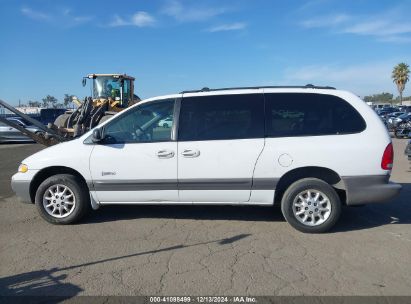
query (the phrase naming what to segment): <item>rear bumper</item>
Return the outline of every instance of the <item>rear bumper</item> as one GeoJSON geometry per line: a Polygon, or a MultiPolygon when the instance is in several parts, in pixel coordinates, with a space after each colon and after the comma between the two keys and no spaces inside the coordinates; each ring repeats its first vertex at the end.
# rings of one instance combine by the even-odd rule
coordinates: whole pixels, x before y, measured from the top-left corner
{"type": "Polygon", "coordinates": [[[11,185],[12,189],[16,194],[16,195],[21,202],[28,203],[32,203],[30,195],[30,181],[24,181],[16,180],[12,179],[11,185]]]}
{"type": "Polygon", "coordinates": [[[401,185],[389,181],[389,175],[377,176],[357,176],[343,177],[342,180],[344,181],[346,193],[346,199],[347,205],[357,205],[373,203],[380,203],[385,202],[393,198],[398,195],[402,187],[401,185]]]}

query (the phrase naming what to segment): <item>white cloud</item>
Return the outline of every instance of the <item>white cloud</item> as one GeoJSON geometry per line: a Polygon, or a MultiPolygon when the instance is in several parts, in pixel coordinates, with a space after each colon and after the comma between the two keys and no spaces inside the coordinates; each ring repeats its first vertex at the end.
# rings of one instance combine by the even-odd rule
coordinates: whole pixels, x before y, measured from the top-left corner
{"type": "Polygon", "coordinates": [[[284,80],[288,84],[303,84],[312,83],[318,85],[327,85],[334,86],[340,89],[348,90],[362,96],[385,91],[397,94],[396,88],[391,79],[391,73],[394,66],[400,61],[392,61],[384,62],[374,62],[366,64],[349,66],[335,65],[317,65],[306,66],[299,68],[286,70],[284,80]]]}
{"type": "Polygon", "coordinates": [[[63,25],[64,23],[66,27],[72,27],[76,26],[89,22],[95,18],[92,16],[87,16],[75,15],[73,14],[71,9],[67,8],[63,10],[62,13],[64,20],[63,25]]]}
{"type": "Polygon", "coordinates": [[[141,11],[139,12],[138,12],[132,16],[132,24],[139,27],[151,26],[154,25],[155,21],[154,17],[153,17],[149,14],[147,12],[141,11]]]}
{"type": "Polygon", "coordinates": [[[407,37],[401,36],[391,35],[393,36],[382,37],[378,38],[378,41],[385,42],[402,43],[411,43],[411,37],[407,37]]]}
{"type": "Polygon", "coordinates": [[[71,9],[67,8],[60,10],[55,10],[52,12],[47,13],[35,10],[28,7],[23,7],[21,10],[22,14],[34,20],[53,23],[63,27],[71,27],[76,26],[90,21],[95,17],[91,16],[87,16],[73,15],[71,9]]]}
{"type": "Polygon", "coordinates": [[[345,14],[336,14],[338,15],[323,16],[306,20],[301,23],[302,26],[306,28],[317,28],[335,26],[345,22],[350,19],[350,16],[349,16],[345,14]]]}
{"type": "Polygon", "coordinates": [[[209,20],[211,18],[222,14],[228,11],[224,8],[199,7],[185,7],[180,1],[176,0],[169,0],[163,8],[162,13],[171,17],[172,17],[178,21],[183,22],[197,22],[209,20]]]}
{"type": "Polygon", "coordinates": [[[236,22],[238,23],[224,24],[220,25],[207,29],[208,32],[213,32],[230,31],[242,30],[245,29],[247,26],[247,24],[242,22],[236,22]]]}
{"type": "Polygon", "coordinates": [[[390,20],[373,20],[365,22],[360,22],[351,26],[349,26],[342,30],[346,33],[349,33],[361,35],[386,36],[394,35],[411,33],[411,23],[396,23],[390,20]]]}
{"type": "Polygon", "coordinates": [[[147,27],[155,25],[156,21],[156,19],[148,13],[143,11],[138,11],[140,12],[137,12],[129,18],[125,19],[117,15],[113,16],[113,21],[107,26],[113,27],[128,26],[147,27]]]}
{"type": "Polygon", "coordinates": [[[32,9],[28,7],[24,7],[21,9],[21,13],[26,16],[32,19],[39,20],[43,20],[43,21],[51,19],[51,17],[50,15],[43,12],[37,11],[32,9]]]}
{"type": "Polygon", "coordinates": [[[411,41],[411,23],[403,16],[401,11],[394,9],[378,15],[360,16],[343,14],[319,16],[308,19],[300,23],[303,28],[323,28],[339,34],[348,34],[375,37],[378,41],[398,43],[406,43],[411,41]]]}

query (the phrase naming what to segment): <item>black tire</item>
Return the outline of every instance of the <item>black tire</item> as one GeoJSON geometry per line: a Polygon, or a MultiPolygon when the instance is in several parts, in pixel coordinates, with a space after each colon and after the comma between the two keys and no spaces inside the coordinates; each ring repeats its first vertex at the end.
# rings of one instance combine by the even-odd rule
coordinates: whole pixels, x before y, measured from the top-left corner
{"type": "Polygon", "coordinates": [[[39,213],[45,220],[53,224],[71,224],[77,222],[82,218],[90,211],[91,207],[89,193],[87,187],[81,179],[76,176],[68,174],[58,174],[48,178],[42,182],[37,190],[35,198],[35,203],[39,213]],[[73,209],[69,215],[60,218],[50,215],[43,204],[43,198],[46,192],[51,187],[56,185],[62,185],[68,188],[72,192],[75,202],[73,209]]]}
{"type": "MultiPolygon", "coordinates": [[[[282,197],[281,208],[283,215],[289,224],[296,229],[305,233],[322,233],[328,231],[335,225],[339,218],[341,213],[341,202],[338,195],[332,186],[322,180],[314,178],[306,178],[297,181],[290,185],[282,197]],[[310,226],[299,221],[294,213],[293,208],[294,200],[296,200],[299,194],[307,190],[312,190],[310,189],[320,191],[327,197],[331,207],[328,218],[324,222],[314,226],[310,226]]],[[[313,206],[308,206],[308,208],[313,208],[313,206]]]]}
{"type": "Polygon", "coordinates": [[[113,115],[106,115],[102,117],[98,123],[98,125],[102,124],[104,122],[113,117],[113,115]]]}
{"type": "Polygon", "coordinates": [[[58,116],[55,121],[54,124],[55,125],[59,128],[61,127],[65,128],[67,127],[67,123],[71,114],[63,114],[59,116],[58,116]]]}

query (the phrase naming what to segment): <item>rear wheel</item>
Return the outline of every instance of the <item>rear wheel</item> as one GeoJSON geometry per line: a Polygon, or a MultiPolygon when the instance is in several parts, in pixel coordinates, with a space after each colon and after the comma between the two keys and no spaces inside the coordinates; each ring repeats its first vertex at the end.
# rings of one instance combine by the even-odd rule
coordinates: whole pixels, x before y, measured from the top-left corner
{"type": "Polygon", "coordinates": [[[322,180],[314,178],[306,178],[295,182],[287,189],[283,196],[281,204],[282,212],[288,223],[296,229],[302,232],[309,233],[319,233],[328,231],[336,224],[341,212],[341,204],[340,199],[334,188],[322,180]]]}
{"type": "Polygon", "coordinates": [[[35,203],[40,214],[46,221],[55,224],[70,224],[79,221],[90,209],[90,202],[88,190],[82,181],[78,177],[67,174],[60,174],[49,177],[41,183],[36,193],[35,203]]]}

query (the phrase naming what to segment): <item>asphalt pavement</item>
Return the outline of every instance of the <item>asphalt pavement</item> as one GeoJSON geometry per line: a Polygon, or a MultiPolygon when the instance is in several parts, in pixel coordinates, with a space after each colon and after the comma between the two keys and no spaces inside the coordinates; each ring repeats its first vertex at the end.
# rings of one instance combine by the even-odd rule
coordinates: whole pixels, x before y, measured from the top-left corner
{"type": "Polygon", "coordinates": [[[41,149],[40,145],[0,145],[0,295],[57,295],[70,297],[77,295],[411,295],[411,175],[410,164],[403,153],[407,141],[394,139],[395,159],[392,180],[403,184],[401,195],[389,203],[344,209],[339,223],[330,233],[314,235],[303,234],[291,228],[282,217],[278,208],[256,207],[178,206],[113,206],[101,208],[79,224],[70,226],[56,226],[46,223],[37,213],[35,206],[19,203],[10,188],[10,178],[23,158],[41,149]]]}

